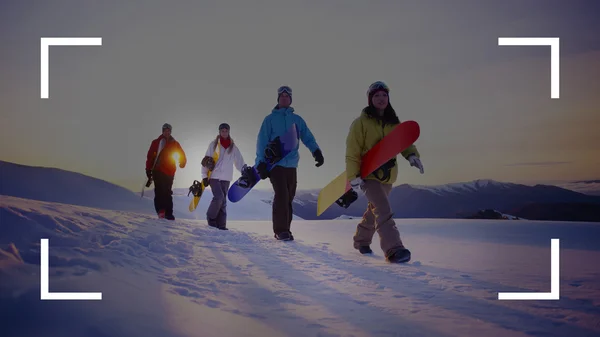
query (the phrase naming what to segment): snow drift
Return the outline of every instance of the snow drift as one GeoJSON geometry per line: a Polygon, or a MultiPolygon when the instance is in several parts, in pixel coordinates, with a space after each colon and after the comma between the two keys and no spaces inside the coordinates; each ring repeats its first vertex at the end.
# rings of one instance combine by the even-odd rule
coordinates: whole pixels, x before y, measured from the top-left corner
{"type": "Polygon", "coordinates": [[[384,262],[376,233],[373,246],[374,256],[361,256],[350,245],[357,220],[295,221],[292,226],[296,242],[275,242],[268,221],[231,221],[229,231],[216,230],[197,220],[159,220],[149,215],[0,196],[0,313],[3,337],[30,336],[162,336],[527,336],[590,336],[600,334],[600,272],[595,263],[600,257],[600,228],[597,224],[523,221],[453,220],[397,220],[406,245],[413,251],[413,262],[403,265],[390,265],[384,262]],[[561,238],[560,301],[497,301],[499,291],[550,291],[549,244],[553,237],[561,238]],[[40,301],[40,238],[49,238],[50,291],[103,292],[102,301],[40,301]]]}

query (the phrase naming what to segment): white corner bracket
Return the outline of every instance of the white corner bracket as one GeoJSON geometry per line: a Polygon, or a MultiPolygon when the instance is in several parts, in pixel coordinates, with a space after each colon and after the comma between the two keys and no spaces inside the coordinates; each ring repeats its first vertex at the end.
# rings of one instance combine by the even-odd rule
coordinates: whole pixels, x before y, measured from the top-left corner
{"type": "Polygon", "coordinates": [[[40,79],[41,99],[48,99],[49,95],[49,46],[102,46],[102,38],[100,37],[95,38],[89,37],[64,37],[60,38],[54,37],[42,37],[40,43],[41,48],[40,52],[41,68],[40,67],[41,72],[40,79]]]}
{"type": "Polygon", "coordinates": [[[49,293],[49,246],[48,239],[41,239],[41,281],[40,286],[41,296],[41,300],[102,300],[102,293],[100,292],[95,293],[85,292],[61,292],[49,293]]]}
{"type": "Polygon", "coordinates": [[[540,293],[530,292],[517,292],[511,293],[507,292],[501,293],[503,292],[498,293],[498,300],[560,300],[560,287],[559,278],[560,270],[559,247],[559,239],[556,238],[551,240],[551,291],[546,293],[538,292],[540,293]]]}
{"type": "Polygon", "coordinates": [[[498,46],[550,46],[551,58],[551,67],[550,71],[551,83],[551,99],[559,99],[560,87],[560,38],[556,37],[498,37],[498,46]]]}

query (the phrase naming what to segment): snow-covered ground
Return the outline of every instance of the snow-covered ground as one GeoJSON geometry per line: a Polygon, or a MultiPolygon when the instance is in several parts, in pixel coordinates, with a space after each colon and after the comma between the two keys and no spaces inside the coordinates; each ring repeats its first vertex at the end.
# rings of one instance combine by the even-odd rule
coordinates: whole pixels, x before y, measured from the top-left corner
{"type": "MultiPolygon", "coordinates": [[[[248,195],[238,202],[234,203],[227,200],[227,215],[228,220],[263,220],[270,221],[272,218],[272,208],[271,204],[273,196],[273,191],[251,190],[248,195]]],[[[192,199],[192,194],[187,197],[187,192],[183,194],[173,194],[174,210],[177,210],[179,214],[183,214],[196,219],[206,219],[206,212],[213,198],[212,190],[208,187],[204,192],[197,207],[193,212],[189,213],[189,204],[192,199]]],[[[293,218],[297,220],[302,219],[294,214],[293,218]]],[[[153,197],[144,196],[151,201],[153,197]]]]}
{"type": "Polygon", "coordinates": [[[600,224],[581,223],[475,220],[398,220],[398,226],[414,257],[410,264],[392,265],[385,263],[375,234],[372,256],[361,256],[352,248],[351,241],[357,220],[295,221],[292,226],[296,242],[278,242],[272,238],[270,221],[230,221],[230,232],[208,228],[202,220],[159,220],[149,215],[91,208],[0,196],[0,247],[8,250],[0,255],[0,329],[2,337],[25,336],[145,336],[528,336],[594,336],[600,333],[600,224]],[[561,299],[557,301],[498,301],[498,292],[515,291],[550,292],[550,238],[561,238],[560,283],[561,299]],[[40,301],[40,240],[49,238],[50,291],[102,292],[102,301],[40,301]],[[8,246],[12,241],[18,252],[8,246]]]}

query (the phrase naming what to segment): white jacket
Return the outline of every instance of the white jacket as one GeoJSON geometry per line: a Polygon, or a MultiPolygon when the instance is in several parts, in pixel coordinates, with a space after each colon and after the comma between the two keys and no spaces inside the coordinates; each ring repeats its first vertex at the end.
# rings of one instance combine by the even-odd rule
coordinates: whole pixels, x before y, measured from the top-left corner
{"type": "MultiPolygon", "coordinates": [[[[219,157],[217,161],[214,169],[211,174],[211,179],[215,179],[227,181],[233,181],[233,166],[235,166],[240,173],[245,163],[245,162],[241,153],[236,145],[233,143],[226,149],[221,145],[219,145],[220,149],[219,157]]],[[[205,156],[213,157],[214,149],[216,140],[213,140],[209,145],[205,154],[205,156]]],[[[202,165],[202,178],[206,178],[208,174],[208,169],[202,165]]]]}

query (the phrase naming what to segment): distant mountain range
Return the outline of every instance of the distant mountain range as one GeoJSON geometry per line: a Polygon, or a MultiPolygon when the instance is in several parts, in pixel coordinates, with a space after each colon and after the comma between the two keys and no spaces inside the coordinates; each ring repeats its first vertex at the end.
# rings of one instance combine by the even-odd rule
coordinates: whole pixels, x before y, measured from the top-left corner
{"type": "MultiPolygon", "coordinates": [[[[600,197],[581,193],[551,185],[541,185],[529,186],[520,184],[500,182],[492,180],[477,180],[469,182],[448,184],[437,186],[422,186],[405,184],[394,187],[389,198],[396,218],[463,218],[473,215],[482,210],[493,209],[508,214],[533,220],[539,219],[550,220],[596,219],[600,212],[600,197]],[[557,206],[564,210],[558,213],[553,210],[557,206]],[[585,212],[588,216],[578,215],[578,210],[585,212]]],[[[333,219],[342,216],[360,217],[366,208],[366,200],[363,195],[347,209],[342,208],[335,204],[325,211],[320,217],[316,217],[316,204],[318,191],[300,191],[294,206],[296,214],[305,219],[333,219]]]]}
{"type": "MultiPolygon", "coordinates": [[[[436,186],[400,185],[393,188],[390,198],[395,218],[445,218],[490,217],[484,210],[495,210],[501,213],[531,220],[585,221],[600,221],[600,196],[581,193],[565,188],[552,185],[538,185],[532,186],[488,180],[477,180],[469,182],[448,184],[436,186]]],[[[144,198],[140,198],[139,194],[105,181],[74,172],[51,168],[29,166],[0,161],[0,195],[6,195],[39,200],[109,209],[153,213],[152,188],[148,190],[144,198]]],[[[319,190],[298,190],[294,205],[294,212],[297,217],[309,220],[361,217],[366,207],[366,201],[363,195],[346,210],[334,204],[319,217],[316,216],[316,204],[319,190]]],[[[253,190],[241,203],[229,205],[230,213],[241,219],[246,216],[250,219],[270,218],[270,207],[261,207],[265,204],[272,204],[273,191],[253,190]]],[[[173,196],[177,205],[176,216],[187,218],[203,218],[204,209],[212,196],[206,195],[201,201],[202,205],[196,213],[190,214],[187,210],[188,198],[186,189],[176,189],[173,196]]],[[[573,182],[589,186],[600,183],[600,181],[573,182]]]]}

